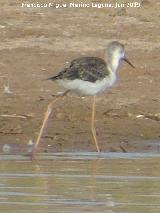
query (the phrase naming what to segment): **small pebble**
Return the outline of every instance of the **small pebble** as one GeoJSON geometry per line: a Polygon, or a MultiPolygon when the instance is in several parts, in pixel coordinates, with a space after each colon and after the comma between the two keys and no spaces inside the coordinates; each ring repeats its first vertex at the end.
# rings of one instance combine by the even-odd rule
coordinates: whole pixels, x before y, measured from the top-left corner
{"type": "Polygon", "coordinates": [[[14,93],[10,90],[9,86],[4,86],[4,93],[7,94],[12,94],[14,93]]]}
{"type": "Polygon", "coordinates": [[[4,153],[10,153],[11,149],[11,146],[7,144],[4,144],[2,149],[4,153]]]}
{"type": "Polygon", "coordinates": [[[29,140],[27,145],[29,146],[33,146],[33,144],[34,144],[32,139],[29,140]]]}
{"type": "Polygon", "coordinates": [[[32,152],[34,143],[32,139],[31,138],[28,142],[27,147],[28,145],[27,150],[27,152],[30,153],[32,152]]]}
{"type": "Polygon", "coordinates": [[[145,116],[141,114],[139,115],[137,115],[136,118],[143,118],[145,116]]]}

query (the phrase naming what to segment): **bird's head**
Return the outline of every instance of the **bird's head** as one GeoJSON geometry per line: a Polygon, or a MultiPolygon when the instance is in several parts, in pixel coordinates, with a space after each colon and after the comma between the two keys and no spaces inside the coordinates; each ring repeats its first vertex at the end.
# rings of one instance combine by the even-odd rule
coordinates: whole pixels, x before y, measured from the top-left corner
{"type": "Polygon", "coordinates": [[[116,41],[111,42],[109,43],[107,48],[106,50],[106,54],[110,63],[112,63],[113,66],[117,64],[117,68],[118,66],[120,61],[123,60],[129,64],[132,68],[135,68],[133,64],[130,62],[126,56],[125,52],[124,45],[116,41]]]}

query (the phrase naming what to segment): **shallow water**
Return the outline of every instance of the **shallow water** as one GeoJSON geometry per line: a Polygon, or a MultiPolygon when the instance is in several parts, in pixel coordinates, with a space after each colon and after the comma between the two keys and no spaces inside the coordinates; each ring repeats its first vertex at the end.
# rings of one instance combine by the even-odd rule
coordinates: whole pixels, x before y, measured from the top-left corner
{"type": "Polygon", "coordinates": [[[128,213],[160,213],[160,154],[134,153],[102,153],[98,155],[97,153],[53,153],[51,154],[39,154],[34,162],[31,162],[28,157],[15,155],[0,155],[0,212],[85,212],[128,213]]]}

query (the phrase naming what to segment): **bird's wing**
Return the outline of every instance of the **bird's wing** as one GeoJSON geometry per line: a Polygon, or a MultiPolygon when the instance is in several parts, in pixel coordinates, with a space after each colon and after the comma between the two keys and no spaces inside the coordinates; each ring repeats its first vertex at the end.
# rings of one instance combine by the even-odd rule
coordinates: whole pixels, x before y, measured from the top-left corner
{"type": "Polygon", "coordinates": [[[81,57],[72,61],[69,67],[66,68],[62,71],[56,76],[51,79],[65,79],[69,80],[80,79],[86,81],[94,82],[98,80],[103,78],[109,74],[109,72],[107,69],[107,67],[105,62],[103,59],[95,57],[81,57]]]}

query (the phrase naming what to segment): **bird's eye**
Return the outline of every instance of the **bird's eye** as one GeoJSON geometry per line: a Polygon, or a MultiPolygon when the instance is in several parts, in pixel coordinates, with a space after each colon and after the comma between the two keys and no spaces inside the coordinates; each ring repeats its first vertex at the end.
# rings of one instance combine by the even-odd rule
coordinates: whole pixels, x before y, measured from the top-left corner
{"type": "Polygon", "coordinates": [[[123,54],[124,52],[124,50],[122,49],[120,49],[120,53],[123,54]]]}
{"type": "Polygon", "coordinates": [[[119,52],[120,54],[120,55],[124,56],[124,50],[122,49],[121,48],[119,52]]]}

